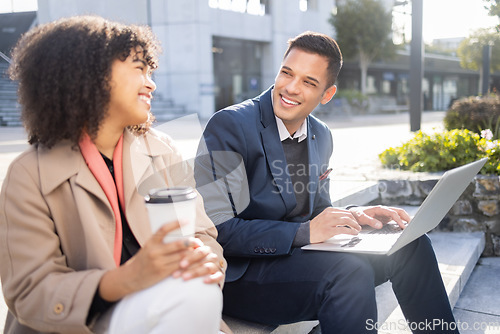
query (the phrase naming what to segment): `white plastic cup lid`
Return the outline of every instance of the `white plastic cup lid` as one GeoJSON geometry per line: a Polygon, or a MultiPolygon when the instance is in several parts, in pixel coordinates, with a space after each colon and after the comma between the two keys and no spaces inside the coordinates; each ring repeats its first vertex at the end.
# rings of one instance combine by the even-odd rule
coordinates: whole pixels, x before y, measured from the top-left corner
{"type": "Polygon", "coordinates": [[[190,187],[171,187],[169,188],[162,188],[152,189],[149,193],[145,198],[145,202],[149,204],[156,203],[170,203],[186,201],[190,200],[195,199],[197,195],[195,191],[190,187]]]}

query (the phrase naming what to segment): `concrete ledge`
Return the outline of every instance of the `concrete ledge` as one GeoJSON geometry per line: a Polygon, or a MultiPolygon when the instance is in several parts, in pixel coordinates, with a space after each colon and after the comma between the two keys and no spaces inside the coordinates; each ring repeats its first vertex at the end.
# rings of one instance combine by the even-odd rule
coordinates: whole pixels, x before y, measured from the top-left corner
{"type": "Polygon", "coordinates": [[[500,333],[500,304],[498,301],[498,291],[500,291],[500,282],[498,279],[500,276],[500,257],[483,257],[478,262],[472,274],[455,307],[454,312],[458,320],[468,324],[483,324],[482,331],[466,331],[464,326],[461,332],[463,334],[481,333],[496,334],[500,333]]]}
{"type": "Polygon", "coordinates": [[[223,319],[235,334],[265,334],[272,333],[273,330],[277,328],[277,326],[274,326],[256,323],[250,322],[244,320],[238,319],[224,315],[223,314],[223,319]]]}
{"type": "Polygon", "coordinates": [[[333,207],[344,207],[348,205],[365,205],[379,198],[378,181],[360,181],[356,182],[350,181],[335,180],[335,182],[331,182],[330,193],[333,207]]]}
{"type": "Polygon", "coordinates": [[[315,326],[320,323],[317,321],[304,321],[286,325],[274,326],[267,325],[263,324],[254,323],[230,317],[224,315],[223,318],[224,320],[232,330],[236,334],[292,334],[309,333],[315,326]]]}
{"type": "Polygon", "coordinates": [[[483,232],[464,233],[450,232],[435,232],[429,234],[434,246],[439,265],[450,299],[451,306],[455,306],[459,296],[462,292],[472,272],[478,261],[485,246],[485,236],[483,232]],[[448,279],[451,282],[456,281],[455,285],[446,284],[448,279]]]}

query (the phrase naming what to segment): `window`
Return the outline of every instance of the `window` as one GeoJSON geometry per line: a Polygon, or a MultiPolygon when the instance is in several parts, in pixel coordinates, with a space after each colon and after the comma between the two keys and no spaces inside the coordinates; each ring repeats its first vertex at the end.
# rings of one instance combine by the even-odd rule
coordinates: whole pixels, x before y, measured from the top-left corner
{"type": "Polygon", "coordinates": [[[305,12],[315,10],[317,10],[317,0],[299,0],[299,7],[300,11],[305,12]]]}
{"type": "Polygon", "coordinates": [[[266,6],[267,0],[209,0],[209,7],[216,9],[226,10],[254,15],[262,16],[266,14],[268,6],[266,6]]]}
{"type": "Polygon", "coordinates": [[[215,96],[216,110],[254,97],[260,94],[262,77],[261,73],[262,61],[261,62],[263,44],[258,42],[243,40],[218,37],[213,37],[213,48],[212,46],[214,68],[215,96]]]}

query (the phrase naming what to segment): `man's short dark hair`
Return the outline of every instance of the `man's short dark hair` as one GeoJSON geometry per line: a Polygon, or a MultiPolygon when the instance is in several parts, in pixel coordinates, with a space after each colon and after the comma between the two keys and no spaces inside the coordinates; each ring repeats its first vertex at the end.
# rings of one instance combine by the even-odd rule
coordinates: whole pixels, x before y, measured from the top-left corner
{"type": "Polygon", "coordinates": [[[288,40],[288,47],[284,56],[285,59],[293,48],[297,48],[303,51],[320,55],[326,57],[328,61],[328,78],[327,87],[334,85],[343,63],[342,54],[336,41],[332,38],[325,34],[307,31],[293,38],[288,40]]]}
{"type": "MultiPolygon", "coordinates": [[[[125,60],[135,47],[143,50],[144,59],[153,70],[158,67],[159,43],[148,26],[127,25],[109,21],[99,16],[77,16],[62,19],[33,28],[21,37],[12,52],[12,62],[9,68],[10,78],[19,82],[18,97],[22,109],[21,116],[28,135],[29,142],[34,145],[43,144],[50,147],[62,140],[69,140],[76,145],[83,131],[87,132],[91,138],[95,137],[102,121],[106,116],[110,100],[110,84],[112,63],[116,60],[125,60]]],[[[141,131],[146,130],[149,124],[139,126],[141,131]]]]}

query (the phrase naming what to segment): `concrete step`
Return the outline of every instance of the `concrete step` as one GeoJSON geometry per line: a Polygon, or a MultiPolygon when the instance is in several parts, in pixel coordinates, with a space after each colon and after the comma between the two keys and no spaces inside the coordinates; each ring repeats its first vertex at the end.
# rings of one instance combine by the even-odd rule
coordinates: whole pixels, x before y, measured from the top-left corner
{"type": "Polygon", "coordinates": [[[9,93],[7,94],[0,91],[0,98],[3,104],[12,105],[16,105],[18,99],[16,94],[11,94],[9,93]]]}
{"type": "Polygon", "coordinates": [[[0,125],[1,127],[5,126],[10,127],[18,127],[22,126],[21,115],[20,117],[20,112],[14,113],[4,113],[0,112],[0,125]]]}
{"type": "Polygon", "coordinates": [[[20,105],[18,105],[15,103],[11,104],[7,104],[2,102],[0,102],[0,115],[5,116],[11,116],[15,114],[15,115],[19,116],[21,109],[20,105]]]}
{"type": "Polygon", "coordinates": [[[454,312],[457,322],[461,323],[461,334],[500,334],[500,305],[498,295],[500,288],[500,257],[486,257],[479,260],[460,297],[454,308],[454,312]]]}
{"type": "Polygon", "coordinates": [[[16,96],[13,98],[2,98],[0,95],[0,108],[7,109],[19,109],[20,107],[17,102],[17,96],[16,96]]]}
{"type": "Polygon", "coordinates": [[[335,207],[344,207],[350,205],[365,205],[373,201],[378,199],[379,195],[378,186],[378,181],[357,181],[355,182],[351,180],[335,180],[330,183],[330,196],[332,200],[332,205],[335,207]]]}
{"type": "Polygon", "coordinates": [[[20,119],[20,107],[17,102],[18,99],[17,94],[17,83],[10,80],[5,73],[6,66],[0,66],[0,127],[13,127],[22,126],[22,123],[20,119]]]}
{"type": "Polygon", "coordinates": [[[230,317],[223,315],[224,320],[232,330],[234,334],[295,334],[310,333],[313,328],[319,324],[318,321],[304,321],[286,325],[276,326],[267,325],[249,322],[242,320],[230,317]]]}

